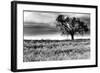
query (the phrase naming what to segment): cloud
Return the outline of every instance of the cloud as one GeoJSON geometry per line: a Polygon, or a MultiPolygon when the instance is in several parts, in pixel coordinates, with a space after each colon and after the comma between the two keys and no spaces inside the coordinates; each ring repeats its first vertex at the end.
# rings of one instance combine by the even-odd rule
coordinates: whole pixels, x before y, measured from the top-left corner
{"type": "MultiPolygon", "coordinates": [[[[48,13],[34,12],[24,12],[24,22],[27,23],[42,23],[47,24],[45,23],[49,24],[47,23],[51,23],[55,22],[55,20],[57,15],[52,14],[48,13]]],[[[28,24],[24,24],[26,25],[28,24]]],[[[34,25],[35,24],[33,24],[33,25],[34,25]]]]}
{"type": "MultiPolygon", "coordinates": [[[[35,12],[28,12],[28,11],[26,11],[24,12],[24,21],[25,23],[44,23],[45,25],[46,23],[50,25],[52,25],[53,24],[54,25],[55,22],[56,22],[56,19],[58,15],[62,14],[62,15],[68,16],[68,17],[78,17],[78,18],[86,18],[86,19],[89,19],[90,18],[90,14],[89,14],[88,13],[86,14],[86,13],[67,13],[67,12],[66,13],[65,12],[63,13],[63,12],[38,12],[38,11],[37,12],[35,11],[35,12]]],[[[25,25],[30,25],[30,24],[25,24],[25,25]]],[[[31,25],[32,25],[32,24],[31,25]]],[[[34,25],[34,24],[33,25],[34,25]]]]}
{"type": "Polygon", "coordinates": [[[37,26],[25,27],[24,28],[24,34],[27,35],[31,35],[29,36],[34,35],[41,35],[50,34],[54,34],[58,33],[57,28],[48,26],[39,26],[35,25],[37,26]]]}
{"type": "Polygon", "coordinates": [[[90,25],[90,14],[85,14],[87,13],[83,14],[85,13],[69,13],[65,12],[67,13],[59,12],[33,12],[35,11],[31,12],[25,11],[24,14],[24,35],[43,35],[50,34],[54,34],[58,33],[56,26],[56,20],[57,16],[61,14],[69,17],[77,17],[81,19],[83,21],[90,25]]]}

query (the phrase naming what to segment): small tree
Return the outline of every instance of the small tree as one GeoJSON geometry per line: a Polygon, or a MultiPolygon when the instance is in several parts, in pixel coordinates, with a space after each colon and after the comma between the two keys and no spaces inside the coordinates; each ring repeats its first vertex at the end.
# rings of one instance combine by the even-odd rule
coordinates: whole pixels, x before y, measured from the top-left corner
{"type": "Polygon", "coordinates": [[[74,40],[74,35],[77,34],[83,34],[89,31],[87,24],[86,24],[82,21],[80,21],[80,19],[75,17],[69,18],[71,17],[67,17],[63,15],[59,15],[56,20],[57,21],[56,28],[57,26],[58,30],[59,28],[62,33],[62,35],[66,35],[67,34],[71,35],[72,40],[74,40]]]}

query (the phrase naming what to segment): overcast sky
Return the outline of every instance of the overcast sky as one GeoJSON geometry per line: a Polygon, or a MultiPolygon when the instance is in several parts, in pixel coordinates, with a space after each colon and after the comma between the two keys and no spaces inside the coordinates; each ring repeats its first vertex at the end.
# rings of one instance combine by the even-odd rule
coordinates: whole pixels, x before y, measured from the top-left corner
{"type": "Polygon", "coordinates": [[[38,12],[34,11],[24,11],[24,35],[32,36],[43,35],[48,35],[61,34],[57,31],[56,26],[56,19],[58,15],[62,14],[69,17],[77,17],[81,19],[81,20],[86,22],[86,23],[90,25],[90,14],[78,13],[66,13],[68,12],[65,13],[61,12],[63,13],[58,12],[60,13],[54,12],[40,12],[36,11],[38,12]]]}
{"type": "Polygon", "coordinates": [[[51,23],[55,23],[56,20],[55,20],[59,14],[62,14],[66,16],[72,17],[76,17],[89,19],[90,17],[90,15],[89,14],[75,13],[64,13],[50,12],[34,12],[24,11],[24,20],[25,24],[23,25],[36,25],[33,23],[42,23],[47,24],[51,26],[55,26],[56,25],[51,23]],[[34,24],[31,24],[32,23],[34,24]]]}

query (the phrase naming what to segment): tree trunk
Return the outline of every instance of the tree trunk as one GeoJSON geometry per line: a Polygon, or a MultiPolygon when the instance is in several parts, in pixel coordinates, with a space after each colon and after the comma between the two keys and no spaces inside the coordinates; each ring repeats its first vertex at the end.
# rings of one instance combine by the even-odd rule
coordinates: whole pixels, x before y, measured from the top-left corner
{"type": "Polygon", "coordinates": [[[71,40],[74,40],[74,36],[75,35],[71,34],[71,40]]]}

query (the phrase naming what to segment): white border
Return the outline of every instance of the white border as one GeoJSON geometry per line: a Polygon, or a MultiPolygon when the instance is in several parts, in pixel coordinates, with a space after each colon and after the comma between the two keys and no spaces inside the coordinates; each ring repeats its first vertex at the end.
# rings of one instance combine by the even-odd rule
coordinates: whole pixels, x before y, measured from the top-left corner
{"type": "Polygon", "coordinates": [[[37,5],[32,5],[22,4],[18,4],[17,7],[17,69],[28,69],[35,68],[33,69],[38,68],[52,67],[56,67],[69,66],[75,66],[90,65],[95,65],[95,55],[96,51],[95,53],[96,50],[94,42],[95,43],[96,43],[95,40],[96,37],[95,36],[96,33],[95,28],[96,23],[95,18],[96,20],[95,15],[96,15],[95,12],[96,10],[92,8],[85,8],[73,7],[69,7],[65,6],[67,7],[53,6],[37,5]],[[23,10],[28,10],[43,11],[49,11],[64,12],[75,12],[86,13],[90,13],[91,15],[91,58],[86,60],[74,60],[58,61],[53,61],[37,62],[30,62],[26,63],[28,62],[24,63],[23,60],[23,10]]]}

